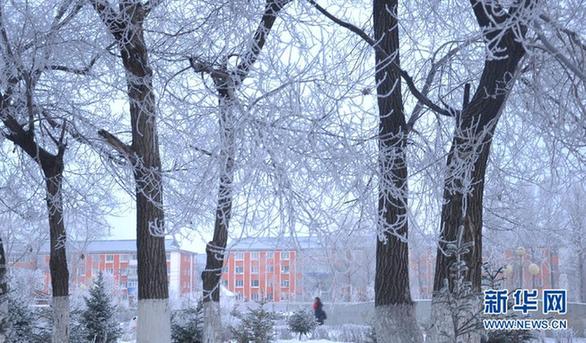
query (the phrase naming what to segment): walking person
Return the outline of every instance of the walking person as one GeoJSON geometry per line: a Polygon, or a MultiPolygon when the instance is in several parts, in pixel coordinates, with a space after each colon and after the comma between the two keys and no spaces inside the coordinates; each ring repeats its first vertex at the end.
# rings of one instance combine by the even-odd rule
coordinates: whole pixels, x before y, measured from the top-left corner
{"type": "Polygon", "coordinates": [[[327,319],[327,317],[326,313],[323,309],[323,305],[320,298],[316,297],[313,304],[313,308],[315,317],[319,325],[323,325],[325,320],[327,319]]]}

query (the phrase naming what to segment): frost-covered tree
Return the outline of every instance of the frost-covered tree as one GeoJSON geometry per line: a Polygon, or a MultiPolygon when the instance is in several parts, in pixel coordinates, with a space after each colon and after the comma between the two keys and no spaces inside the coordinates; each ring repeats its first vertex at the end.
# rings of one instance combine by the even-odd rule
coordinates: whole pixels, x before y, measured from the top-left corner
{"type": "Polygon", "coordinates": [[[249,308],[245,314],[238,312],[233,313],[240,321],[237,326],[229,328],[237,342],[242,343],[254,342],[257,343],[268,343],[273,340],[274,332],[274,323],[276,319],[276,313],[265,310],[265,303],[261,301],[256,308],[249,308]]]}
{"type": "Polygon", "coordinates": [[[111,302],[111,298],[107,293],[102,273],[100,272],[89,291],[89,295],[85,299],[85,308],[82,313],[81,318],[81,325],[85,328],[84,332],[89,342],[104,343],[116,342],[120,336],[121,332],[116,318],[116,308],[111,302]]]}
{"type": "Polygon", "coordinates": [[[203,342],[203,325],[204,321],[203,314],[203,303],[201,300],[197,302],[196,308],[191,306],[185,309],[177,310],[173,312],[171,321],[172,341],[176,343],[199,343],[203,342]]]}
{"type": "Polygon", "coordinates": [[[293,313],[287,320],[287,324],[292,332],[299,334],[299,340],[304,335],[308,335],[316,328],[318,324],[315,317],[311,312],[303,310],[298,310],[293,313]]]}
{"type": "Polygon", "coordinates": [[[290,0],[267,0],[265,6],[264,13],[248,47],[240,57],[235,68],[229,68],[228,63],[231,56],[223,56],[218,59],[222,61],[219,66],[192,56],[189,61],[194,72],[206,74],[211,77],[218,98],[220,146],[219,159],[220,167],[216,209],[215,214],[213,239],[206,245],[206,266],[202,274],[203,284],[204,318],[204,342],[209,343],[218,341],[221,330],[219,307],[221,273],[224,263],[224,255],[228,238],[229,228],[233,205],[233,186],[235,170],[235,155],[236,151],[235,132],[237,123],[235,112],[240,109],[237,91],[248,76],[260,53],[276,20],[279,13],[290,0]]]}
{"type": "Polygon", "coordinates": [[[117,9],[110,2],[102,0],[92,0],[92,5],[117,46],[126,75],[126,81],[132,136],[132,144],[127,144],[111,133],[103,129],[98,132],[106,142],[123,157],[131,168],[134,176],[137,218],[136,231],[138,263],[138,311],[137,340],[143,342],[169,342],[171,338],[168,282],[165,249],[165,227],[163,203],[163,186],[157,127],[157,113],[153,83],[153,72],[149,59],[149,52],[144,33],[144,24],[151,12],[160,1],[151,1],[144,3],[140,1],[120,1],[117,9]]]}
{"type": "Polygon", "coordinates": [[[38,319],[25,300],[9,295],[8,300],[9,311],[8,322],[10,326],[6,342],[24,343],[25,342],[33,342],[38,338],[35,336],[37,321],[38,319]]]}
{"type": "Polygon", "coordinates": [[[69,273],[65,254],[66,234],[64,222],[63,175],[65,167],[64,158],[67,147],[66,136],[67,120],[42,103],[36,87],[43,81],[44,72],[51,70],[53,54],[48,43],[53,41],[60,30],[74,19],[82,6],[72,1],[65,1],[55,6],[48,6],[55,11],[55,16],[44,22],[46,29],[41,34],[39,28],[28,24],[28,20],[39,12],[48,9],[41,6],[0,6],[0,45],[2,53],[2,78],[0,92],[0,110],[3,127],[3,136],[17,147],[32,160],[43,177],[46,189],[45,195],[50,235],[50,262],[52,298],[52,306],[55,315],[53,342],[68,342],[69,328],[69,273]],[[10,23],[22,25],[26,35],[21,37],[22,31],[15,32],[11,30],[10,23]],[[38,58],[41,62],[35,63],[38,58]],[[21,39],[26,41],[23,45],[21,39]]]}

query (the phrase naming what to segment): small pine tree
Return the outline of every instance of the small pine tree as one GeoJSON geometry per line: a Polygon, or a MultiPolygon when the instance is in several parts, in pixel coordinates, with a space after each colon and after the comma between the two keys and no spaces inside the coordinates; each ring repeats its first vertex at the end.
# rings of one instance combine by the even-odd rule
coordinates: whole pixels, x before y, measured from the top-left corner
{"type": "Polygon", "coordinates": [[[251,342],[260,343],[267,343],[272,341],[274,334],[274,322],[276,318],[275,313],[265,310],[264,306],[266,302],[260,302],[258,308],[250,310],[244,315],[234,311],[234,315],[240,320],[240,324],[236,327],[232,327],[231,330],[234,337],[239,343],[247,343],[251,342]]]}
{"type": "Polygon", "coordinates": [[[100,272],[89,293],[89,297],[85,297],[86,309],[82,312],[81,319],[81,323],[85,330],[87,340],[91,342],[100,343],[115,343],[121,334],[119,326],[114,317],[115,313],[115,307],[110,302],[105,290],[103,275],[100,272]]]}
{"type": "Polygon", "coordinates": [[[311,332],[316,328],[318,324],[313,314],[307,311],[302,310],[298,310],[289,317],[288,322],[289,327],[292,332],[299,334],[299,339],[301,339],[302,335],[307,335],[311,332]]]}
{"type": "Polygon", "coordinates": [[[203,342],[203,301],[199,300],[195,308],[191,307],[186,309],[180,310],[174,312],[171,319],[172,341],[175,343],[199,343],[203,342]]]}
{"type": "Polygon", "coordinates": [[[35,315],[34,313],[25,302],[13,296],[13,294],[9,294],[7,299],[8,303],[8,314],[7,323],[9,324],[10,328],[7,339],[8,342],[30,342],[34,341],[34,329],[35,315]]]}

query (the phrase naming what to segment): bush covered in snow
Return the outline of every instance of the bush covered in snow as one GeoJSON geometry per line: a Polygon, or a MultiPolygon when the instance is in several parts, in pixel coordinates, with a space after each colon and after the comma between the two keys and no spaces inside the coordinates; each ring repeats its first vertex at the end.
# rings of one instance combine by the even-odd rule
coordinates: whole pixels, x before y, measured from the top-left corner
{"type": "Polygon", "coordinates": [[[23,300],[18,299],[12,295],[8,295],[8,316],[7,320],[8,332],[8,342],[30,342],[34,341],[34,328],[35,314],[23,300]]]}
{"type": "Polygon", "coordinates": [[[242,314],[237,311],[233,311],[234,316],[239,319],[239,323],[236,327],[231,327],[231,331],[235,339],[240,343],[247,343],[251,342],[260,343],[264,343],[271,342],[274,338],[274,325],[276,318],[276,314],[265,309],[264,303],[260,303],[258,308],[249,308],[247,314],[242,314]]]}
{"type": "Polygon", "coordinates": [[[191,306],[181,310],[173,311],[171,322],[172,338],[173,343],[201,343],[203,340],[203,303],[201,299],[195,308],[191,306]]]}
{"type": "Polygon", "coordinates": [[[291,331],[299,334],[300,339],[302,335],[307,335],[313,331],[318,325],[314,315],[310,312],[303,310],[298,310],[291,315],[288,320],[288,324],[291,331]]]}

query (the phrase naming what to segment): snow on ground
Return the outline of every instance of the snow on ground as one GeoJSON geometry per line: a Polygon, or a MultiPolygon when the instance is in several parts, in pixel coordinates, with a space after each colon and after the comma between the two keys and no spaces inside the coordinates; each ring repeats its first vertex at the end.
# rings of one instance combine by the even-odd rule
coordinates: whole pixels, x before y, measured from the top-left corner
{"type": "Polygon", "coordinates": [[[333,341],[322,339],[314,340],[308,339],[310,340],[299,340],[293,339],[291,340],[277,340],[276,343],[296,343],[301,342],[320,343],[343,343],[345,342],[333,341]]]}

